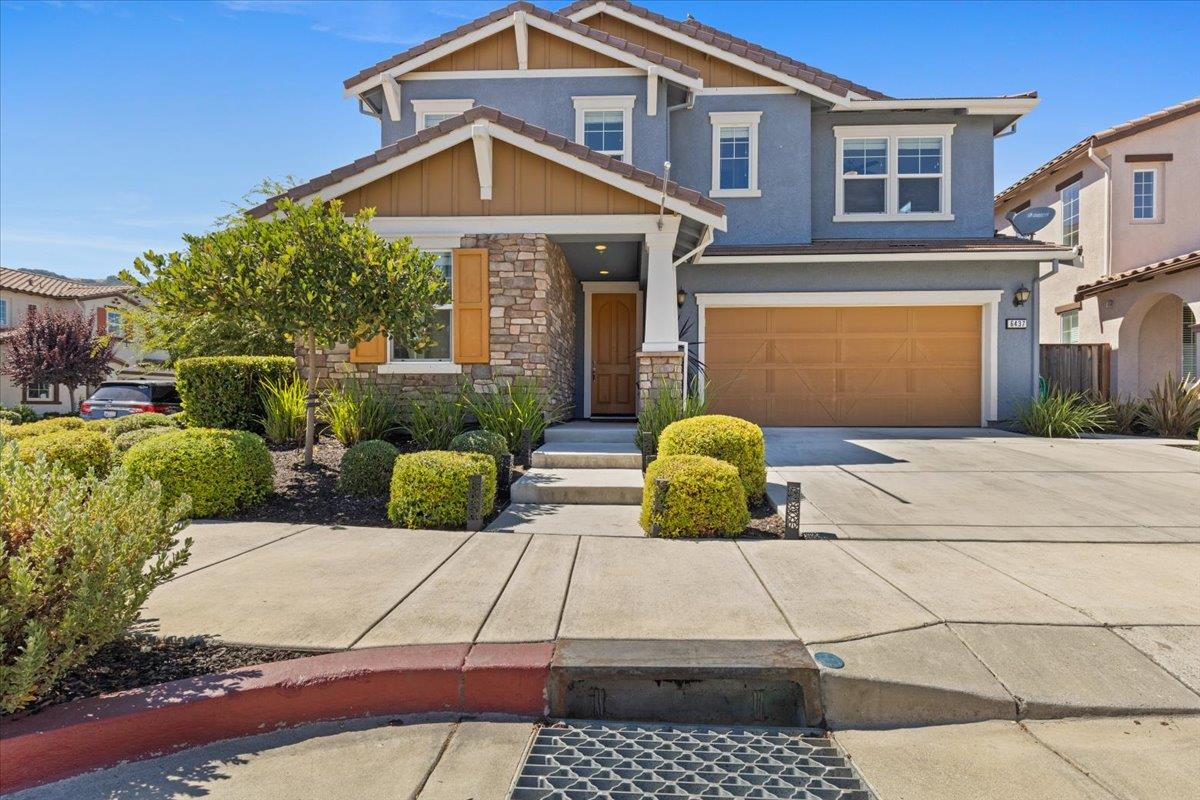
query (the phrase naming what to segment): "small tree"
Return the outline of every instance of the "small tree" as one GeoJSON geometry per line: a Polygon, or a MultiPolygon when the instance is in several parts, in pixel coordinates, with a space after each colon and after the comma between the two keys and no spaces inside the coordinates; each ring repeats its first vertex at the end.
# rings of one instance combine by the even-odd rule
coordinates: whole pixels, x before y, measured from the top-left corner
{"type": "Polygon", "coordinates": [[[75,408],[75,394],[78,387],[98,384],[108,377],[114,346],[111,337],[98,335],[94,329],[92,319],[79,311],[62,311],[51,309],[28,314],[8,339],[8,354],[3,371],[16,382],[25,386],[42,383],[66,385],[72,412],[75,408]]]}
{"type": "Polygon", "coordinates": [[[364,209],[347,219],[340,201],[323,202],[318,198],[306,206],[281,199],[274,215],[266,220],[245,216],[224,228],[202,236],[184,236],[188,250],[162,255],[150,251],[134,263],[135,276],[127,270],[121,274],[166,314],[219,313],[302,344],[308,354],[308,387],[304,463],[311,465],[317,403],[315,361],[316,348],[346,341],[352,346],[386,331],[407,347],[423,347],[436,320],[435,306],[446,301],[448,289],[432,255],[416,250],[409,239],[386,241],[368,226],[374,209],[364,209]]]}

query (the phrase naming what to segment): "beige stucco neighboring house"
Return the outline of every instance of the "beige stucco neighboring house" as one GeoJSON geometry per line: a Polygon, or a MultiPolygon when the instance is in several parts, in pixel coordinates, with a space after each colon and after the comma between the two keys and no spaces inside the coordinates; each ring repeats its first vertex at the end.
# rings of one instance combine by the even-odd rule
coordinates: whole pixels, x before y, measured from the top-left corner
{"type": "Polygon", "coordinates": [[[1197,374],[1196,324],[1200,307],[1200,100],[1195,98],[1090,135],[1021,179],[995,197],[995,226],[1000,233],[1015,233],[1006,215],[1033,206],[1049,206],[1057,216],[1037,238],[1077,247],[1081,253],[1074,266],[1043,264],[1036,292],[1042,343],[1108,343],[1112,348],[1112,383],[1117,395],[1143,396],[1167,375],[1197,374]]]}
{"type": "MultiPolygon", "coordinates": [[[[6,337],[33,311],[56,309],[65,311],[78,310],[93,320],[99,331],[117,338],[112,364],[112,378],[170,378],[170,372],[147,369],[145,365],[163,361],[166,355],[160,351],[144,353],[122,336],[125,313],[137,302],[126,285],[88,283],[25,270],[0,268],[0,365],[7,357],[6,337]]],[[[51,412],[65,413],[71,411],[69,395],[64,386],[46,384],[27,386],[18,385],[7,375],[0,374],[0,406],[9,407],[21,403],[31,406],[40,414],[51,412]]],[[[87,397],[87,391],[76,393],[76,404],[87,397]]]]}

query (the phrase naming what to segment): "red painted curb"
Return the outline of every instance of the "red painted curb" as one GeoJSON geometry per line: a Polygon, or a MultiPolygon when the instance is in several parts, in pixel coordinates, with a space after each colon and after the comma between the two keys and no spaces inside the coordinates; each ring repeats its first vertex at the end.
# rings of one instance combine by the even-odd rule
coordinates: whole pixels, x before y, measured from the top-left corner
{"type": "Polygon", "coordinates": [[[550,642],[497,645],[412,645],[340,652],[260,665],[67,703],[5,725],[0,742],[0,793],[15,791],[131,760],[137,760],[226,739],[327,719],[431,712],[504,713],[533,716],[545,713],[545,693],[553,647],[550,642]]]}

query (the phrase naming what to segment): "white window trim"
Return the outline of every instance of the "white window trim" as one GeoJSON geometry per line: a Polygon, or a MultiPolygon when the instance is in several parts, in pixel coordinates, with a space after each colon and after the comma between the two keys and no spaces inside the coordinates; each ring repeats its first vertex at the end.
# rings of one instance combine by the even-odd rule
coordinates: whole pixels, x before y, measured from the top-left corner
{"type": "Polygon", "coordinates": [[[417,132],[426,128],[425,120],[426,114],[450,114],[457,115],[465,112],[474,106],[474,99],[415,99],[410,101],[415,115],[417,132]]]}
{"type": "MultiPolygon", "coordinates": [[[[381,374],[457,374],[463,372],[463,366],[453,361],[453,302],[437,305],[434,310],[450,310],[450,357],[446,359],[396,359],[393,355],[393,338],[389,332],[387,339],[387,361],[377,366],[377,371],[381,374]]],[[[414,245],[428,252],[444,253],[448,251],[453,259],[453,249],[459,246],[459,237],[425,237],[413,236],[414,245]]]]}
{"type": "Polygon", "coordinates": [[[7,298],[0,298],[0,328],[7,327],[9,326],[9,322],[8,318],[9,314],[9,303],[7,298]]]}
{"type": "Polygon", "coordinates": [[[711,160],[711,186],[709,196],[730,198],[743,197],[761,197],[758,179],[759,125],[762,111],[752,112],[710,112],[709,116],[712,129],[711,160]],[[748,188],[724,189],[720,187],[720,130],[725,127],[748,127],[750,131],[750,145],[749,184],[748,188]]]}
{"type": "Polygon", "coordinates": [[[1062,312],[1059,316],[1059,323],[1060,343],[1067,344],[1078,343],[1079,335],[1079,309],[1071,309],[1073,310],[1062,312]],[[1074,341],[1072,341],[1068,335],[1068,328],[1066,324],[1068,319],[1074,319],[1074,341]]]}
{"type": "Polygon", "coordinates": [[[636,95],[622,95],[618,96],[572,96],[575,112],[575,141],[580,144],[584,144],[584,119],[586,111],[616,111],[622,113],[624,148],[618,159],[626,163],[632,163],[632,118],[636,99],[636,95]]]}
{"type": "Polygon", "coordinates": [[[1158,163],[1145,166],[1140,166],[1133,170],[1130,177],[1130,223],[1135,224],[1160,224],[1163,220],[1163,191],[1162,187],[1163,181],[1163,171],[1158,163]],[[1154,175],[1153,217],[1141,219],[1135,217],[1135,203],[1134,188],[1137,174],[1143,172],[1148,172],[1154,175]]]}
{"type": "Polygon", "coordinates": [[[836,143],[834,171],[835,181],[835,205],[834,222],[898,222],[953,221],[951,172],[952,158],[952,136],[955,124],[930,124],[892,126],[879,125],[867,126],[833,126],[836,143]],[[941,185],[941,212],[899,213],[898,139],[911,137],[941,137],[943,141],[941,185]],[[855,138],[886,138],[888,142],[888,171],[884,177],[886,186],[886,210],[882,213],[844,213],[843,153],[845,140],[855,138]]]}
{"type": "Polygon", "coordinates": [[[1080,177],[1058,190],[1059,241],[1065,246],[1074,247],[1079,246],[1082,233],[1081,229],[1082,211],[1081,207],[1083,178],[1080,177]],[[1067,220],[1065,191],[1075,186],[1077,191],[1075,216],[1076,234],[1076,241],[1072,244],[1066,244],[1066,224],[1067,220]]]}

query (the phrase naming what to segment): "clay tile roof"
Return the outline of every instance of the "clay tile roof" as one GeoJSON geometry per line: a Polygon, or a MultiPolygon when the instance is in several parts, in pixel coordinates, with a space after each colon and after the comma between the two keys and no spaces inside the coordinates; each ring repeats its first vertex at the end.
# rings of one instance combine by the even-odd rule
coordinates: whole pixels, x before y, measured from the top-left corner
{"type": "Polygon", "coordinates": [[[592,29],[584,24],[571,21],[567,17],[547,10],[522,0],[513,3],[375,64],[346,79],[343,85],[347,90],[372,77],[511,15],[518,10],[599,42],[622,50],[657,65],[663,66],[693,78],[699,78],[699,72],[677,60],[647,49],[601,31],[592,29]]]}
{"type": "Polygon", "coordinates": [[[58,299],[79,299],[109,296],[121,296],[131,291],[131,287],[125,284],[99,284],[74,281],[69,279],[16,269],[0,268],[0,289],[58,299]]]}
{"type": "Polygon", "coordinates": [[[1200,96],[1092,134],[1051,159],[1014,183],[995,196],[994,202],[998,205],[1010,199],[1022,189],[1042,176],[1052,173],[1063,165],[1086,152],[1089,147],[1099,147],[1112,142],[1173,121],[1192,114],[1200,112],[1200,96]]]}
{"type": "Polygon", "coordinates": [[[1062,250],[1062,245],[1002,235],[989,237],[926,239],[863,240],[843,239],[814,239],[811,243],[770,245],[710,245],[705,252],[705,256],[748,256],[878,254],[919,252],[923,253],[1045,251],[1062,250]]]}
{"type": "MultiPolygon", "coordinates": [[[[378,150],[373,154],[294,187],[282,194],[268,200],[247,212],[256,217],[263,217],[275,210],[277,201],[285,197],[294,200],[307,197],[350,176],[360,173],[371,167],[407,152],[426,142],[466,126],[478,120],[485,119],[510,130],[621,176],[658,190],[663,188],[664,183],[661,177],[598,152],[520,119],[486,106],[476,106],[431,128],[426,129],[378,150]]],[[[674,182],[666,182],[666,194],[713,215],[724,216],[725,206],[695,190],[680,186],[674,182]]]]}
{"type": "MultiPolygon", "coordinates": [[[[820,87],[840,96],[845,96],[853,92],[872,99],[890,99],[886,95],[720,30],[691,19],[681,22],[661,15],[624,0],[606,0],[606,4],[705,43],[820,87]]],[[[578,0],[556,12],[565,17],[595,5],[596,0],[578,0]]]]}
{"type": "Polygon", "coordinates": [[[1136,282],[1149,280],[1160,275],[1170,274],[1200,267],[1200,251],[1193,251],[1175,257],[1104,277],[1092,282],[1078,286],[1074,299],[1078,302],[1089,296],[1136,282]]]}

